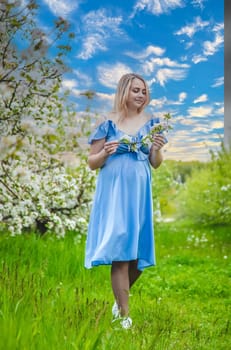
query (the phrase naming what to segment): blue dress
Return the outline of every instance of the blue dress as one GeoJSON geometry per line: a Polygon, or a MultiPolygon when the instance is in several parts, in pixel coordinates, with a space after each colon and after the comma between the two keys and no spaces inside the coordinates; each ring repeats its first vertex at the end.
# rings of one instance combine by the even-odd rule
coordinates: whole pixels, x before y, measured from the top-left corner
{"type": "Polygon", "coordinates": [[[151,128],[160,121],[156,118],[148,121],[139,129],[135,136],[130,136],[119,130],[115,123],[110,120],[106,120],[99,125],[90,136],[89,143],[106,137],[106,141],[118,140],[122,138],[129,138],[133,145],[125,143],[119,145],[116,152],[113,155],[109,156],[99,172],[96,185],[96,189],[89,222],[86,246],[85,263],[85,267],[88,268],[99,265],[107,265],[112,264],[112,261],[123,261],[138,260],[138,269],[142,271],[144,268],[155,265],[152,197],[151,180],[151,169],[149,161],[149,156],[150,146],[144,146],[141,142],[142,138],[149,133],[151,128]]]}

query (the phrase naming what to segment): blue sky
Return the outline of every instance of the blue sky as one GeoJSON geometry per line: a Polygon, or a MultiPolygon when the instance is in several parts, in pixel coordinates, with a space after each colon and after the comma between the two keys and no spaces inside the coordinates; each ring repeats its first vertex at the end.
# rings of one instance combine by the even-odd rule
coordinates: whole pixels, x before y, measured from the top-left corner
{"type": "Polygon", "coordinates": [[[218,150],[223,136],[224,106],[224,1],[210,0],[127,0],[106,1],[62,0],[39,0],[39,7],[38,17],[39,25],[44,28],[50,27],[55,16],[61,16],[70,21],[72,30],[76,36],[72,44],[72,51],[67,58],[68,65],[72,68],[72,72],[65,75],[63,82],[63,87],[69,89],[77,111],[83,111],[88,103],[81,93],[87,90],[92,90],[96,92],[96,96],[91,103],[91,111],[104,115],[111,109],[116,85],[122,74],[129,72],[135,72],[140,74],[148,81],[151,93],[151,101],[148,111],[158,117],[169,111],[173,116],[172,121],[174,128],[169,134],[169,141],[165,153],[165,158],[180,160],[198,160],[205,161],[209,159],[209,149],[218,150]]]}

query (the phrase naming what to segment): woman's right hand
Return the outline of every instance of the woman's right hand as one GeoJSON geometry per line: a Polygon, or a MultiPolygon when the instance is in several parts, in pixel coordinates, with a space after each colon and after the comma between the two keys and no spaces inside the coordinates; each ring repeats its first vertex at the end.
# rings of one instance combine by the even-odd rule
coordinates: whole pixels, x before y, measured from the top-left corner
{"type": "Polygon", "coordinates": [[[115,153],[119,145],[119,141],[114,140],[114,141],[105,142],[103,148],[105,152],[107,155],[111,155],[115,153]]]}
{"type": "Polygon", "coordinates": [[[91,144],[90,153],[88,159],[88,163],[91,169],[95,170],[102,167],[106,161],[109,156],[116,152],[117,148],[119,144],[119,141],[113,141],[105,142],[105,139],[98,139],[100,140],[96,140],[91,144]]]}

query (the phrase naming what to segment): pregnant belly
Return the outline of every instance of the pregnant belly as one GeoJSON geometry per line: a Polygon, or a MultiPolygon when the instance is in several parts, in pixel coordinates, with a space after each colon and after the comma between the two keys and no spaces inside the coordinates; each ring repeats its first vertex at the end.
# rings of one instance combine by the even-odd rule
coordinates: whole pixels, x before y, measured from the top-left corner
{"type": "Polygon", "coordinates": [[[137,160],[136,154],[130,153],[120,154],[120,155],[116,154],[108,158],[107,161],[101,170],[101,175],[110,178],[121,177],[122,179],[126,179],[130,181],[141,178],[150,179],[151,174],[150,173],[150,166],[148,160],[143,161],[137,160]]]}

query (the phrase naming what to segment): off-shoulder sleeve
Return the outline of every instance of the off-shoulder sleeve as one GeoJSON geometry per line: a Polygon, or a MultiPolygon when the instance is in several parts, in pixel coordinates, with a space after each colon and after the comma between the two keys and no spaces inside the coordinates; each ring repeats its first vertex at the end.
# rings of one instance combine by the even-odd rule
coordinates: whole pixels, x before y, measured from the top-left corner
{"type": "Polygon", "coordinates": [[[88,139],[88,143],[90,144],[95,140],[99,140],[107,137],[108,133],[109,126],[108,119],[97,126],[91,134],[88,139]]]}

